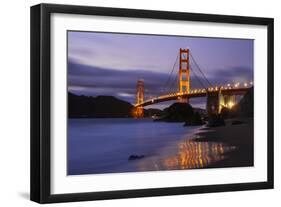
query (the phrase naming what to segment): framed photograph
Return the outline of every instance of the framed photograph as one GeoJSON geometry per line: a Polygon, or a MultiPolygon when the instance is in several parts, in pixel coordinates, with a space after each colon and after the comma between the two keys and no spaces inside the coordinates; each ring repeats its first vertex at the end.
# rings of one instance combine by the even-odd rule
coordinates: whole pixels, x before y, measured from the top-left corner
{"type": "Polygon", "coordinates": [[[187,13],[160,11],[61,5],[41,4],[31,7],[31,200],[42,203],[94,200],[217,192],[273,188],[273,19],[269,18],[187,13]]]}

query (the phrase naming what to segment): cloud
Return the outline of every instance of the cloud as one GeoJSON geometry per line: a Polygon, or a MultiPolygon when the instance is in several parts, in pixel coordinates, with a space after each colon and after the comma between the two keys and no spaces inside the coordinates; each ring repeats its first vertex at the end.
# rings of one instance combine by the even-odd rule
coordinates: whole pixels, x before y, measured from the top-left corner
{"type": "Polygon", "coordinates": [[[224,82],[237,82],[252,81],[253,79],[253,70],[252,68],[240,66],[241,67],[235,67],[225,68],[221,69],[213,70],[212,76],[210,78],[213,82],[218,84],[224,82]]]}
{"type": "Polygon", "coordinates": [[[136,92],[136,88],[137,80],[141,79],[145,79],[145,90],[146,96],[156,96],[161,94],[161,90],[168,78],[168,74],[150,71],[141,70],[118,70],[107,68],[102,68],[80,64],[70,60],[68,64],[68,89],[73,92],[78,94],[82,94],[94,96],[101,95],[111,95],[116,96],[131,102],[134,102],[136,92]]]}
{"type": "MultiPolygon", "coordinates": [[[[232,67],[216,69],[211,69],[211,73],[207,71],[203,71],[204,74],[210,74],[207,76],[205,75],[208,80],[211,84],[213,86],[218,86],[225,85],[229,83],[232,84],[238,82],[242,83],[245,82],[253,81],[253,72],[252,68],[248,67],[244,67],[243,66],[239,67],[232,67]]],[[[204,78],[199,71],[195,71],[193,70],[195,69],[191,70],[191,88],[195,88],[210,87],[210,84],[204,78]],[[196,73],[196,75],[193,74],[196,73]]]]}

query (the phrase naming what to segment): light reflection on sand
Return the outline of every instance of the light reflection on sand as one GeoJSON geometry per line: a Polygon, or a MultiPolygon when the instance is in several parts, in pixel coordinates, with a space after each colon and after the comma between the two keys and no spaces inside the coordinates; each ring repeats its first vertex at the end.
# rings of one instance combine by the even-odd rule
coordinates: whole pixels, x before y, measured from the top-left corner
{"type": "Polygon", "coordinates": [[[227,158],[227,154],[226,153],[234,150],[237,148],[234,146],[229,146],[225,144],[221,143],[213,142],[198,142],[190,140],[185,140],[177,144],[176,148],[177,152],[172,155],[166,156],[156,156],[152,158],[146,159],[139,163],[139,169],[142,170],[154,170],[169,170],[190,169],[205,168],[219,161],[223,160],[227,158]]]}
{"type": "Polygon", "coordinates": [[[164,160],[164,166],[168,169],[182,169],[199,168],[203,168],[209,166],[209,165],[214,163],[225,159],[225,153],[235,149],[235,147],[233,146],[228,146],[221,143],[207,142],[202,142],[187,141],[183,142],[178,145],[178,150],[179,148],[178,154],[172,157],[169,157],[164,160]]]}

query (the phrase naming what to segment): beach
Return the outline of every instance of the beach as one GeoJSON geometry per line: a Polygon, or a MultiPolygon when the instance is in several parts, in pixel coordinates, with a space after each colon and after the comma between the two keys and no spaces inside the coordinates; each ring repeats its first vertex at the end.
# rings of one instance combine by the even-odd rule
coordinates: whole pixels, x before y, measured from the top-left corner
{"type": "Polygon", "coordinates": [[[193,140],[197,142],[220,142],[225,144],[231,146],[235,147],[235,149],[224,153],[225,159],[211,164],[206,167],[233,167],[254,166],[254,145],[253,132],[254,134],[253,127],[253,118],[240,118],[238,119],[229,119],[225,120],[225,126],[215,127],[211,128],[207,127],[202,128],[195,136],[193,140]]]}

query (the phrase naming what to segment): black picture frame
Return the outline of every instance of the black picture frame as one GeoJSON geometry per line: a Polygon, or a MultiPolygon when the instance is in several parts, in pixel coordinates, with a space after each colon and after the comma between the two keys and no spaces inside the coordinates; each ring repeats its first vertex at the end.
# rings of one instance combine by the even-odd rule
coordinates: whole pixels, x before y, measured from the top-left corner
{"type": "Polygon", "coordinates": [[[35,202],[42,203],[64,202],[109,199],[172,195],[202,193],[264,189],[269,189],[273,188],[274,167],[273,126],[274,117],[273,108],[274,82],[273,84],[274,40],[274,20],[269,18],[221,15],[188,13],[131,9],[109,8],[81,6],[46,4],[40,4],[31,7],[31,60],[31,150],[30,155],[31,159],[30,190],[30,199],[35,202]],[[267,69],[268,80],[267,89],[268,96],[267,99],[268,106],[267,107],[268,116],[267,122],[268,126],[267,139],[267,181],[263,182],[255,182],[232,184],[206,185],[202,186],[174,187],[146,189],[129,190],[98,192],[92,192],[65,194],[51,194],[50,172],[51,168],[50,152],[51,146],[50,140],[51,118],[50,110],[51,104],[51,96],[50,51],[50,35],[51,29],[50,16],[54,13],[59,13],[123,17],[127,17],[157,19],[171,20],[192,21],[197,22],[245,24],[252,25],[262,25],[267,26],[267,44],[268,42],[267,55],[268,60],[267,69]]]}

